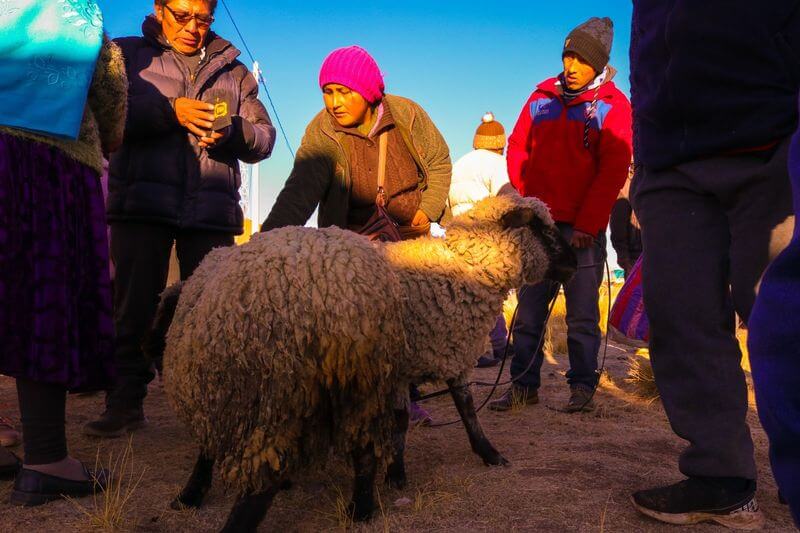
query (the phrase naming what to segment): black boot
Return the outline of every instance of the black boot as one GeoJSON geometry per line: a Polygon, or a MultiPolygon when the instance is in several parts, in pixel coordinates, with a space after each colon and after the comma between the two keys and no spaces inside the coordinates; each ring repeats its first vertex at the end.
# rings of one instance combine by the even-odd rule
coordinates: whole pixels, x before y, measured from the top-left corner
{"type": "Polygon", "coordinates": [[[139,407],[127,409],[122,409],[114,407],[107,407],[103,413],[97,420],[87,423],[83,429],[85,435],[106,438],[114,438],[122,436],[127,432],[133,431],[146,425],[146,419],[144,416],[143,409],[140,405],[139,407]]]}

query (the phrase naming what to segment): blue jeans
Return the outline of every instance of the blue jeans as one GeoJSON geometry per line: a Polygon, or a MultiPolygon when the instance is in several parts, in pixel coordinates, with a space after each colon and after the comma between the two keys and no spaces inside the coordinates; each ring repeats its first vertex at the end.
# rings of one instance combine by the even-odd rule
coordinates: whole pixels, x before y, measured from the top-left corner
{"type": "MultiPolygon", "coordinates": [[[[605,232],[600,232],[593,246],[583,249],[575,249],[578,261],[578,270],[573,278],[564,287],[567,313],[566,318],[568,330],[568,349],[570,368],[566,375],[569,384],[593,387],[597,384],[597,356],[601,341],[599,324],[598,291],[603,279],[606,243],[605,232]]],[[[558,290],[558,284],[549,280],[538,284],[523,287],[518,294],[519,306],[513,331],[514,355],[511,366],[511,376],[518,377],[516,384],[531,390],[538,389],[541,383],[540,372],[544,356],[540,339],[544,333],[549,305],[558,290]]],[[[572,236],[573,228],[569,224],[557,223],[560,233],[569,241],[572,236]]]]}

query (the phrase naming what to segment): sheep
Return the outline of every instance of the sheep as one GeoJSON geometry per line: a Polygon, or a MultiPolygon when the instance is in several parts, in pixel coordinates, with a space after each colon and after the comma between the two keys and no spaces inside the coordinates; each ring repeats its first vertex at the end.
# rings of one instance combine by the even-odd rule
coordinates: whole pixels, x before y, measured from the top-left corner
{"type": "MultiPolygon", "coordinates": [[[[484,435],[477,418],[471,393],[466,383],[477,355],[485,352],[486,333],[492,329],[509,290],[547,279],[565,283],[576,270],[577,262],[573,250],[556,229],[547,206],[537,199],[521,197],[507,185],[497,197],[481,200],[469,211],[454,218],[448,226],[445,239],[431,237],[385,245],[385,253],[394,271],[399,277],[405,295],[403,313],[410,351],[400,367],[401,378],[408,382],[445,381],[466,429],[472,449],[488,465],[506,465],[506,461],[484,435]]],[[[403,455],[408,419],[407,410],[395,410],[396,423],[393,441],[394,453],[387,477],[392,487],[401,488],[406,484],[403,455]]]]}
{"type": "Polygon", "coordinates": [[[356,519],[367,519],[374,511],[374,480],[379,462],[390,462],[387,478],[396,487],[406,484],[403,457],[407,412],[396,407],[411,381],[446,380],[465,425],[473,450],[489,465],[507,464],[480,429],[469,389],[462,386],[509,289],[548,278],[565,281],[575,269],[575,257],[556,229],[546,207],[540,201],[513,193],[487,199],[449,224],[446,239],[423,238],[408,242],[373,244],[357,234],[334,228],[282,228],[258,235],[243,246],[213,250],[188,281],[164,294],[155,330],[168,329],[163,363],[165,389],[179,417],[192,429],[202,449],[193,472],[174,505],[199,506],[210,484],[212,464],[218,462],[224,480],[240,494],[222,531],[255,530],[277,492],[298,469],[321,465],[330,447],[352,457],[355,473],[351,511],[356,519]]]}

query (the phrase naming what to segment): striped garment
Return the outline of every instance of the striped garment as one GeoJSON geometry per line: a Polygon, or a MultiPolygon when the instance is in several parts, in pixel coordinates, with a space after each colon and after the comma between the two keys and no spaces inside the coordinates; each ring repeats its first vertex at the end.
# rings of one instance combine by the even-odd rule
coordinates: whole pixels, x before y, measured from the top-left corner
{"type": "Polygon", "coordinates": [[[649,321],[645,311],[642,293],[642,274],[641,269],[642,257],[640,257],[631,270],[612,307],[609,323],[622,334],[631,339],[645,342],[649,342],[649,321]]]}

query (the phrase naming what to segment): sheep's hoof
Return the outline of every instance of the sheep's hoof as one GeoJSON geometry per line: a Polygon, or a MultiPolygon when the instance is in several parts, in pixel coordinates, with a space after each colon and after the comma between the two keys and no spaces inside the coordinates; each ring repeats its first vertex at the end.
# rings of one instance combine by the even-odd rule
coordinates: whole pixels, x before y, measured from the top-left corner
{"type": "Polygon", "coordinates": [[[489,450],[484,452],[479,452],[480,457],[484,460],[485,465],[490,466],[506,466],[510,464],[498,451],[493,448],[489,450]]]}
{"type": "Polygon", "coordinates": [[[189,491],[185,490],[178,496],[172,500],[170,506],[173,510],[182,511],[191,508],[200,508],[204,498],[204,494],[199,491],[189,491]]]}
{"type": "Polygon", "coordinates": [[[348,506],[348,511],[354,522],[365,522],[370,520],[373,514],[374,508],[374,504],[359,504],[355,502],[351,502],[348,506]]]}
{"type": "Polygon", "coordinates": [[[292,489],[293,488],[293,484],[291,480],[287,478],[287,480],[282,481],[279,486],[279,490],[283,491],[287,491],[292,489]]]}

